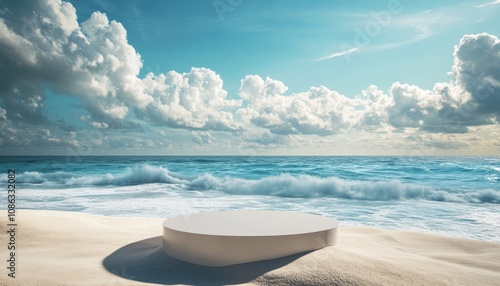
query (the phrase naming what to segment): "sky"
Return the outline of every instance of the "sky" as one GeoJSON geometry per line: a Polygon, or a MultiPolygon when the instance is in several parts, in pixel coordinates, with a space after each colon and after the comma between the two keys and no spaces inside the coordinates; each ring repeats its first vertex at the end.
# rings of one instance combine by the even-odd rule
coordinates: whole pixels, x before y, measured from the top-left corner
{"type": "Polygon", "coordinates": [[[410,0],[350,1],[178,0],[121,1],[101,0],[80,1],[40,0],[0,1],[0,155],[63,155],[67,156],[114,155],[500,155],[500,0],[450,1],[414,1],[410,0]]]}

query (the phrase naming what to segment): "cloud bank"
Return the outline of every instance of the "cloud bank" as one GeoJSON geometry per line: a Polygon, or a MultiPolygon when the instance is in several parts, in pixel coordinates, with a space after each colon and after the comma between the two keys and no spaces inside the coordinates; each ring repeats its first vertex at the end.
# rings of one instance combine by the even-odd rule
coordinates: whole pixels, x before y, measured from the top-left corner
{"type": "Polygon", "coordinates": [[[313,134],[324,136],[346,131],[351,131],[388,129],[401,131],[407,128],[415,128],[425,132],[466,133],[469,127],[499,123],[500,115],[500,40],[495,36],[484,33],[476,35],[465,35],[454,49],[454,64],[452,68],[453,81],[446,83],[435,83],[433,90],[426,90],[417,86],[395,82],[386,93],[373,85],[362,91],[361,94],[352,99],[324,86],[312,87],[306,92],[286,95],[287,88],[283,82],[268,78],[264,79],[257,75],[247,76],[241,82],[240,97],[248,103],[247,107],[237,110],[246,123],[266,129],[275,134],[313,134]]]}
{"type": "Polygon", "coordinates": [[[127,41],[127,32],[121,23],[109,20],[105,14],[95,11],[90,18],[80,24],[77,21],[76,10],[70,3],[56,0],[42,0],[25,3],[13,2],[8,7],[2,10],[0,21],[0,75],[3,79],[0,84],[0,92],[3,110],[7,110],[6,117],[11,120],[33,124],[46,120],[43,109],[43,90],[46,86],[56,92],[80,98],[88,115],[85,119],[94,127],[119,128],[126,126],[127,116],[135,112],[153,123],[179,128],[230,130],[238,129],[230,114],[222,110],[228,107],[238,105],[239,101],[229,101],[224,98],[228,95],[222,88],[222,81],[218,75],[207,69],[192,69],[189,73],[181,74],[174,72],[154,76],[150,74],[144,79],[137,77],[143,65],[141,57],[127,41]]]}
{"type": "MultiPolygon", "coordinates": [[[[95,12],[83,22],[78,23],[75,9],[70,3],[58,0],[11,2],[0,13],[0,145],[48,146],[63,145],[75,146],[79,144],[74,132],[57,128],[57,124],[49,121],[44,104],[46,90],[78,98],[87,114],[81,117],[91,129],[108,130],[123,130],[145,126],[191,131],[193,143],[208,144],[215,141],[213,132],[223,132],[237,136],[244,141],[265,145],[274,144],[287,144],[293,136],[328,136],[350,132],[385,132],[400,133],[410,130],[414,132],[456,134],[470,132],[472,127],[498,124],[500,119],[500,39],[489,34],[465,35],[455,47],[451,82],[437,82],[431,91],[413,85],[397,82],[385,91],[372,84],[353,99],[323,86],[311,87],[305,92],[288,94],[286,85],[281,81],[258,75],[246,75],[241,81],[237,99],[229,99],[221,78],[215,71],[205,68],[193,68],[188,72],[182,73],[171,71],[165,74],[147,74],[144,78],[138,77],[143,65],[140,54],[128,42],[126,29],[118,22],[111,20],[103,13],[95,12]]],[[[104,145],[116,148],[119,140],[106,139],[104,145]]],[[[137,144],[147,141],[149,147],[154,146],[154,140],[139,140],[137,144]]],[[[163,141],[162,146],[171,144],[163,141]]]]}

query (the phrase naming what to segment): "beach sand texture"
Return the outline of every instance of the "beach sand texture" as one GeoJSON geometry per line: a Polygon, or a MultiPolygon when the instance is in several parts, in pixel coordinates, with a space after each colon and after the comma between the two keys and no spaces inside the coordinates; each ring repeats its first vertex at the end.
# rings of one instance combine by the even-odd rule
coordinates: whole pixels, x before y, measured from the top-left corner
{"type": "MultiPolygon", "coordinates": [[[[249,285],[500,285],[500,244],[487,242],[439,236],[421,233],[384,230],[373,228],[351,227],[340,228],[339,244],[316,251],[273,260],[216,268],[193,265],[170,258],[162,250],[162,223],[165,218],[121,218],[100,216],[71,212],[27,210],[18,210],[17,217],[16,279],[7,276],[8,270],[3,267],[0,285],[149,285],[232,285],[236,284],[249,285]]],[[[2,215],[0,222],[1,233],[2,261],[8,260],[7,243],[7,217],[2,215]]]]}

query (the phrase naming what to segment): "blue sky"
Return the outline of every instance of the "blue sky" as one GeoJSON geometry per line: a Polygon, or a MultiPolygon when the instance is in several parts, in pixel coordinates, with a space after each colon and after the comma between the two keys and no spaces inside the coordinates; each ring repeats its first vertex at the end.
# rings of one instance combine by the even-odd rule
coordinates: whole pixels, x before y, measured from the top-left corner
{"type": "Polygon", "coordinates": [[[500,31],[497,6],[474,8],[485,1],[369,1],[219,1],[141,1],[127,1],[118,3],[100,1],[72,1],[80,20],[86,20],[94,10],[105,12],[109,18],[121,22],[127,30],[129,42],[143,58],[144,67],[141,73],[177,71],[186,72],[192,67],[207,67],[220,74],[231,97],[238,91],[240,79],[249,74],[257,74],[281,80],[294,92],[306,91],[310,86],[324,85],[352,97],[371,84],[386,88],[398,80],[430,89],[438,81],[450,80],[448,73],[453,63],[453,48],[464,34],[489,33],[497,36],[500,31]],[[369,37],[366,47],[348,57],[341,57],[323,61],[317,60],[343,50],[342,44],[355,46],[355,37],[374,22],[380,27],[380,33],[369,37]],[[374,15],[387,15],[391,15],[389,21],[378,23],[374,15]],[[396,11],[390,14],[388,7],[392,2],[396,11]]]}
{"type": "Polygon", "coordinates": [[[73,1],[39,0],[24,6],[10,2],[4,3],[1,10],[0,73],[10,76],[0,88],[0,115],[3,131],[0,135],[1,154],[66,154],[70,149],[81,155],[102,154],[251,154],[381,155],[402,154],[499,154],[498,127],[500,108],[485,109],[500,102],[498,63],[500,1],[422,1],[400,0],[374,1],[264,1],[232,0],[200,1],[73,1]],[[24,56],[11,52],[26,48],[24,56]],[[490,94],[483,101],[475,94],[490,94]],[[471,55],[472,50],[485,52],[471,55]]]}

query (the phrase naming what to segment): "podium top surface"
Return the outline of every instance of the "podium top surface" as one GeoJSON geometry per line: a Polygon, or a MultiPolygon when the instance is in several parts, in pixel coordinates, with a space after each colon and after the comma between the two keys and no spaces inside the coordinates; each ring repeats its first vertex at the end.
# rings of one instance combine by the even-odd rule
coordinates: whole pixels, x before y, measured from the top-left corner
{"type": "Polygon", "coordinates": [[[317,232],[329,230],[338,227],[338,221],[334,219],[326,217],[296,212],[282,211],[273,211],[247,210],[245,211],[230,211],[210,212],[182,215],[167,219],[164,223],[165,228],[181,232],[206,235],[227,236],[274,236],[293,235],[317,232]]]}

